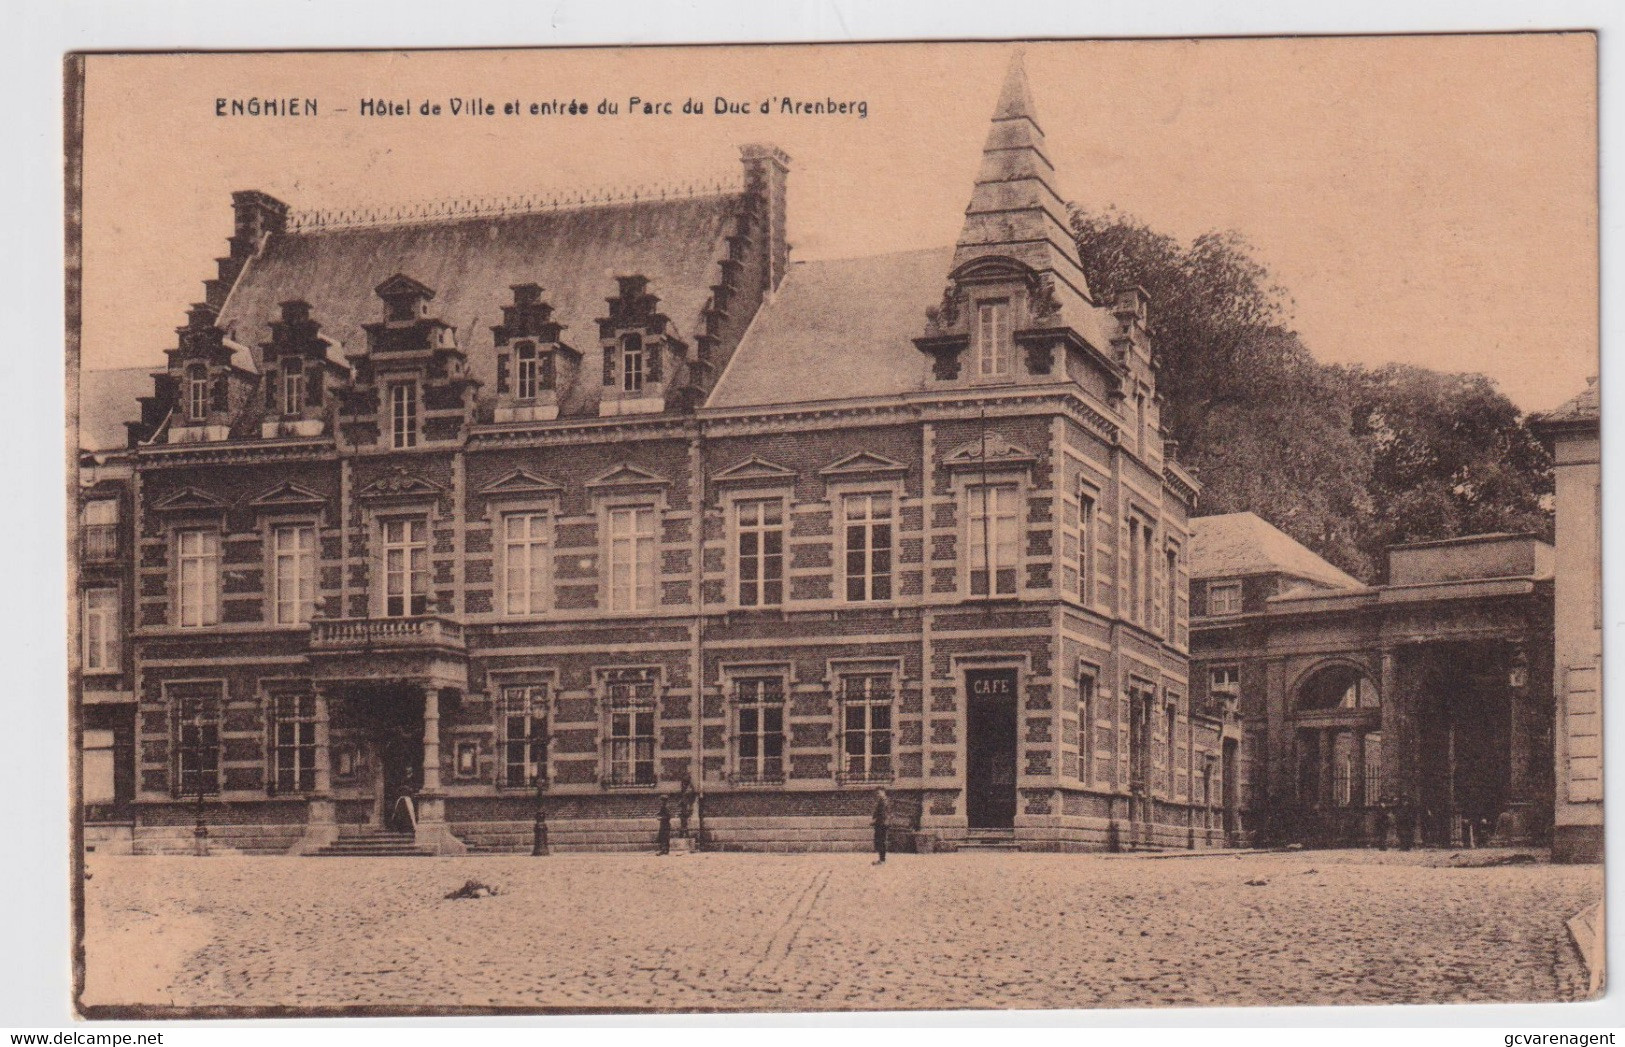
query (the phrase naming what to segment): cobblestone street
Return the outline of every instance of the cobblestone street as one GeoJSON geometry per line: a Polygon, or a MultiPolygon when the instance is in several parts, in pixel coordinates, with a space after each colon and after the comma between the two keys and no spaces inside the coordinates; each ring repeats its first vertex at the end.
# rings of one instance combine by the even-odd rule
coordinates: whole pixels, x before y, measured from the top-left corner
{"type": "Polygon", "coordinates": [[[254,1007],[419,1006],[701,1010],[1039,1008],[1565,1000],[1585,996],[1586,974],[1563,921],[1602,896],[1602,867],[1516,864],[1471,868],[1497,852],[1339,852],[1165,858],[1006,853],[900,856],[878,868],[864,855],[582,855],[421,859],[119,858],[91,855],[87,891],[87,1004],[254,1007]],[[495,886],[495,897],[453,901],[442,896],[472,878],[495,886]]]}

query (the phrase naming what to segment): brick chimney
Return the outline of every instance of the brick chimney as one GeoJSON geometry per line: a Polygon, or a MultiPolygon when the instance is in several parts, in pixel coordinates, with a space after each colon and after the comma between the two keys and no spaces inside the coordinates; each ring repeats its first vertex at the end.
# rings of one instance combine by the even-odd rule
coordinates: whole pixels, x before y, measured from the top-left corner
{"type": "Polygon", "coordinates": [[[741,146],[741,153],[747,194],[759,197],[765,208],[768,241],[766,245],[768,262],[767,291],[775,291],[787,270],[789,246],[786,237],[787,178],[791,158],[781,149],[771,144],[757,143],[741,146]]]}

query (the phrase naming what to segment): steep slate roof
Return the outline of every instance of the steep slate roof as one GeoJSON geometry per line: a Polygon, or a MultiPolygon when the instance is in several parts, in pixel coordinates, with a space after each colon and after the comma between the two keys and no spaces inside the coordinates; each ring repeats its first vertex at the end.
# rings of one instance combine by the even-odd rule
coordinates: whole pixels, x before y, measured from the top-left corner
{"type": "Polygon", "coordinates": [[[1192,518],[1191,575],[1193,579],[1210,579],[1268,573],[1282,573],[1311,580],[1335,588],[1364,588],[1359,581],[1326,561],[1255,514],[1245,512],[1192,518]]]}
{"type": "Polygon", "coordinates": [[[774,298],[763,305],[706,404],[712,408],[737,408],[899,394],[926,389],[931,361],[911,342],[923,329],[925,310],[938,301],[954,249],[938,248],[851,259],[793,263],[774,298]]]}
{"type": "Polygon", "coordinates": [[[85,451],[107,451],[123,449],[127,446],[127,434],[123,422],[138,420],[140,413],[138,398],[152,394],[153,372],[163,370],[163,364],[146,367],[83,371],[80,376],[79,395],[79,447],[85,451]]]}
{"type": "Polygon", "coordinates": [[[1588,379],[1587,388],[1577,395],[1551,411],[1536,415],[1531,420],[1537,424],[1555,424],[1593,422],[1600,421],[1600,392],[1595,375],[1588,379]]]}
{"type": "MultiPolygon", "coordinates": [[[[435,289],[429,312],[453,326],[488,399],[494,391],[495,359],[491,326],[502,321],[501,306],[512,301],[511,285],[532,282],[543,286],[543,297],[566,328],[561,338],[592,360],[598,345],[597,319],[607,314],[606,300],[616,294],[615,276],[641,274],[691,351],[712,286],[718,281],[739,193],[675,199],[622,202],[524,214],[475,217],[348,228],[310,229],[274,235],[243,270],[217,321],[235,340],[257,348],[269,338],[268,322],[278,316],[280,301],[307,300],[323,334],[342,343],[347,354],[367,346],[361,325],[381,319],[383,306],[373,289],[390,276],[401,272],[435,289]]],[[[589,362],[569,410],[595,415],[599,389],[589,362]]]]}

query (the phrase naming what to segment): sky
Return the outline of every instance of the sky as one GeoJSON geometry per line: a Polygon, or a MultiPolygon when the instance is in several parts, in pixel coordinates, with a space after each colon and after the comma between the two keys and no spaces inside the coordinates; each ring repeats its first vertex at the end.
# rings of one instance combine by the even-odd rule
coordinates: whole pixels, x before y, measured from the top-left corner
{"type": "MultiPolygon", "coordinates": [[[[259,188],[303,211],[736,178],[738,145],[772,141],[791,155],[789,236],[795,259],[845,257],[951,244],[958,232],[1012,44],[976,43],[435,52],[91,56],[84,117],[84,367],[158,366],[231,233],[230,191],[259,188]],[[217,117],[217,98],[315,98],[317,117],[217,117]],[[583,116],[502,115],[504,102],[584,99],[595,111],[583,116]],[[867,116],[786,114],[782,99],[865,102],[867,116]],[[413,116],[361,116],[365,98],[409,103],[413,116]],[[497,116],[450,115],[451,98],[484,99],[497,116]],[[717,97],[772,108],[771,113],[714,114],[717,97]],[[629,112],[630,97],[673,104],[671,115],[629,112]],[[703,116],[680,112],[688,98],[703,102],[703,116]],[[441,116],[418,115],[424,101],[441,104],[441,116]],[[619,105],[615,116],[595,112],[603,98],[619,105]]],[[[1591,35],[1535,35],[1058,42],[1019,45],[1063,197],[1089,209],[1118,208],[1183,241],[1215,228],[1240,231],[1293,300],[1291,320],[1315,356],[1327,362],[1402,363],[1488,374],[1524,410],[1547,410],[1573,395],[1597,369],[1596,41],[1591,35]]]]}

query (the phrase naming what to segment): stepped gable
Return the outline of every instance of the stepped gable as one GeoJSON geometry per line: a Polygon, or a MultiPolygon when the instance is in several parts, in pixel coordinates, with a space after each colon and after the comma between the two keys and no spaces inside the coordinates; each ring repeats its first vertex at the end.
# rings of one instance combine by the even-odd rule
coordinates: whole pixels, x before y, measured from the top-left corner
{"type": "MultiPolygon", "coordinates": [[[[538,212],[346,228],[316,228],[271,234],[240,274],[217,322],[238,342],[255,346],[270,339],[269,323],[279,315],[279,303],[292,299],[307,301],[324,334],[339,341],[347,355],[366,348],[364,325],[376,319],[377,301],[372,289],[396,273],[405,273],[434,289],[436,314],[453,328],[486,397],[497,387],[492,326],[502,323],[502,305],[511,303],[512,285],[541,284],[557,321],[566,325],[561,339],[582,351],[597,350],[597,321],[616,292],[616,275],[644,275],[682,337],[690,342],[705,329],[704,312],[721,275],[746,197],[741,193],[674,199],[632,201],[538,212]]],[[[561,405],[561,415],[596,415],[600,384],[578,382],[572,404],[561,405]]]]}
{"type": "Polygon", "coordinates": [[[126,422],[133,421],[139,415],[138,400],[151,391],[153,371],[161,369],[161,363],[145,367],[82,371],[79,383],[79,446],[82,451],[99,452],[124,450],[128,442],[126,422]]]}
{"type": "Polygon", "coordinates": [[[937,300],[953,248],[936,248],[860,258],[793,263],[775,298],[764,304],[709,399],[708,408],[736,408],[896,395],[926,389],[931,364],[912,345],[923,311],[937,300]]]}
{"type": "Polygon", "coordinates": [[[1281,573],[1338,589],[1364,588],[1364,584],[1328,562],[1254,513],[1242,512],[1192,518],[1191,576],[1194,580],[1245,576],[1254,574],[1281,573]]]}

